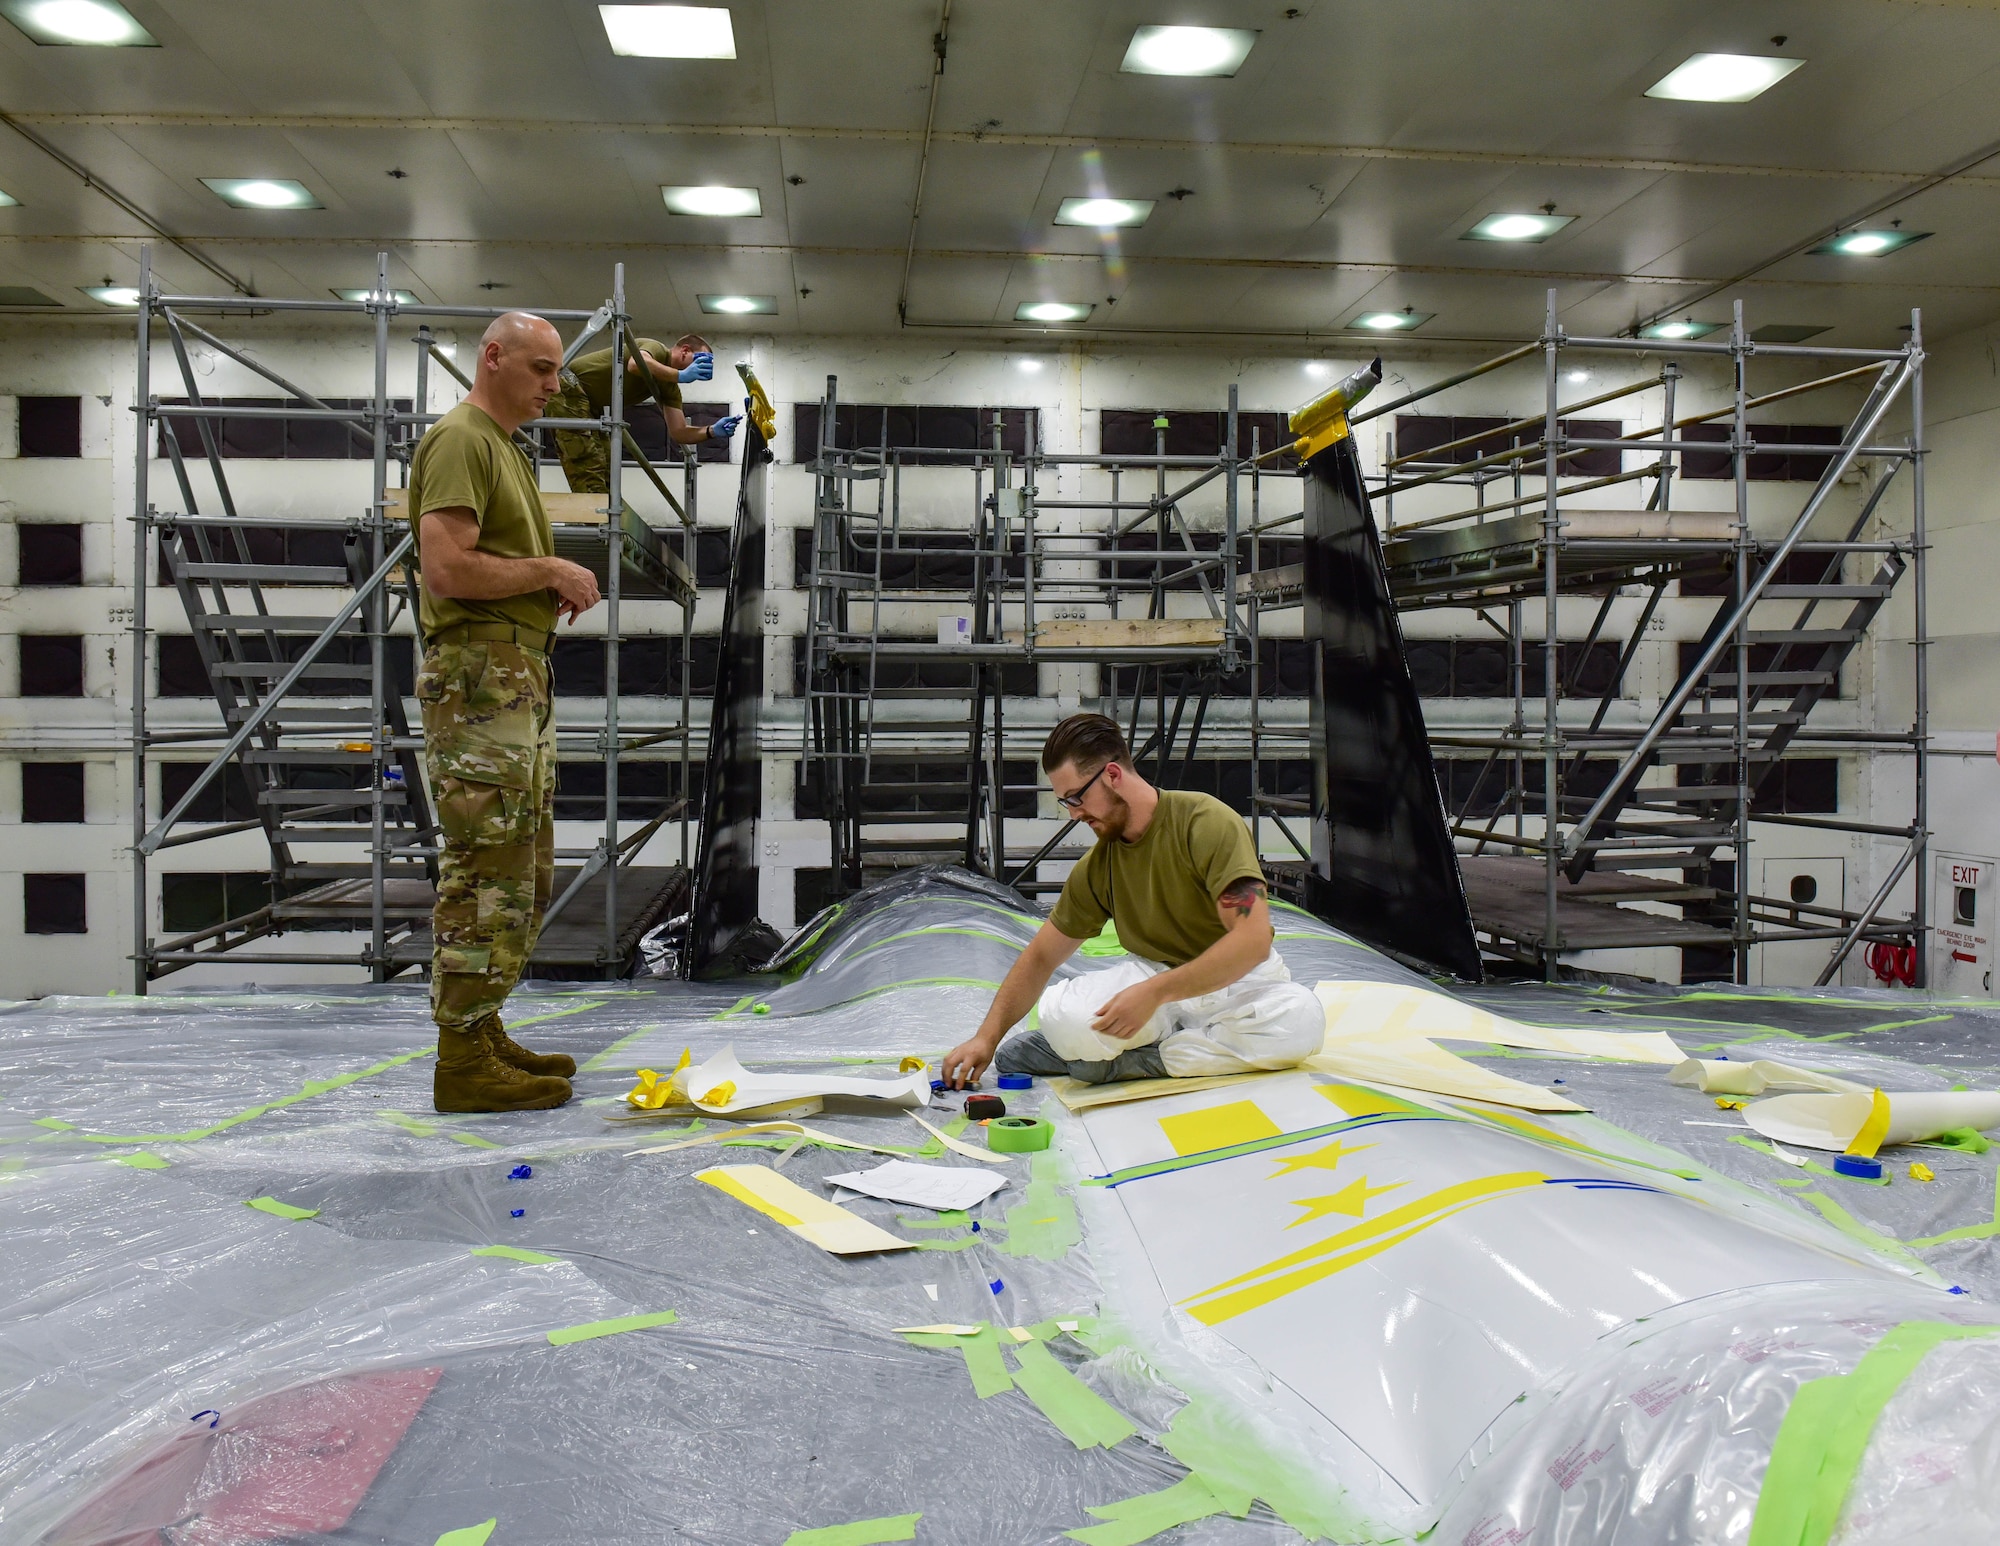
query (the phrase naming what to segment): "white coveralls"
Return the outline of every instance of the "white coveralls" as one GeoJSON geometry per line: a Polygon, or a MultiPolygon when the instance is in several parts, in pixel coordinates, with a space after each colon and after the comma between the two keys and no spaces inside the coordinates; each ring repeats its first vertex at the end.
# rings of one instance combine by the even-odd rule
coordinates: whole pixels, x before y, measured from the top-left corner
{"type": "Polygon", "coordinates": [[[1126,1041],[1104,1036],[1090,1028],[1101,1006],[1119,992],[1168,969],[1163,965],[1134,956],[1106,969],[1087,971],[1050,985],[1037,1001],[1039,1031],[1057,1056],[1071,1062],[1111,1061],[1123,1052],[1157,1043],[1167,1074],[1178,1078],[1291,1067],[1321,1050],[1325,1029],[1325,1010],[1310,988],[1293,981],[1288,968],[1275,950],[1241,979],[1215,992],[1165,1004],[1138,1034],[1126,1041]]]}

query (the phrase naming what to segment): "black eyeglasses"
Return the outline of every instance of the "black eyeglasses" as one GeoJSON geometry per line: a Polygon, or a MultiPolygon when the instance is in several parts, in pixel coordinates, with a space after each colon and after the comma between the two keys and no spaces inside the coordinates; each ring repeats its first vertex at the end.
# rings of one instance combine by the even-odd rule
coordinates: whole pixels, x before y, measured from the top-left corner
{"type": "Polygon", "coordinates": [[[1071,794],[1055,796],[1057,804],[1067,810],[1076,811],[1081,809],[1084,795],[1112,764],[1107,762],[1082,786],[1071,794]]]}

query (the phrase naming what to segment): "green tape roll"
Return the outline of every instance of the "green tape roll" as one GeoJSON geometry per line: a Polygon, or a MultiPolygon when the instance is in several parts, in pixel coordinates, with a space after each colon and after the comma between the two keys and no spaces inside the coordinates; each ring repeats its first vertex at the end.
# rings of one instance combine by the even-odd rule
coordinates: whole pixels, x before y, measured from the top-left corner
{"type": "Polygon", "coordinates": [[[1054,1136],[1052,1125],[1044,1119],[1012,1116],[991,1119],[986,1125],[988,1146],[992,1152],[1013,1153],[1047,1150],[1054,1136]]]}

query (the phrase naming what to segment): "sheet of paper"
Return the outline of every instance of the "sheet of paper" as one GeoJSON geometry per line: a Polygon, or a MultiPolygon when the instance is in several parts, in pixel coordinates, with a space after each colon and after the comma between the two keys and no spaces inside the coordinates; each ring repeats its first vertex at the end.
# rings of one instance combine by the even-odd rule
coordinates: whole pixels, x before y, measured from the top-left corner
{"type": "Polygon", "coordinates": [[[1627,1033],[1525,1025],[1438,992],[1406,984],[1359,981],[1321,981],[1315,989],[1327,1011],[1329,1041],[1384,1035],[1486,1043],[1522,1050],[1535,1050],[1624,1061],[1678,1065],[1686,1055],[1665,1033],[1627,1033]]]}
{"type": "Polygon", "coordinates": [[[722,1115],[787,1102],[834,1095],[878,1099],[909,1110],[927,1104],[930,1094],[930,1074],[926,1067],[888,1079],[865,1079],[818,1073],[754,1073],[744,1068],[731,1047],[718,1052],[699,1067],[676,1070],[673,1083],[696,1107],[722,1115]]]}
{"type": "Polygon", "coordinates": [[[1537,1111],[1580,1111],[1588,1109],[1550,1090],[1505,1076],[1447,1051],[1410,1027],[1415,1023],[1449,1027],[1452,1034],[1467,1039],[1498,1040],[1466,1018],[1449,1019],[1429,1001],[1437,1000],[1498,1025],[1498,1019],[1423,990],[1392,984],[1321,981],[1314,990],[1327,1010],[1327,1034],[1320,1053],[1304,1061],[1303,1067],[1355,1079],[1537,1111]]]}
{"type": "Polygon", "coordinates": [[[975,1148],[948,1135],[913,1111],[909,1114],[917,1123],[949,1149],[966,1157],[992,1164],[1005,1164],[1016,1156],[1009,1154],[999,1154],[975,1148]]]}
{"type": "Polygon", "coordinates": [[[980,1203],[1005,1186],[1007,1178],[989,1171],[972,1171],[963,1167],[929,1165],[903,1160],[894,1160],[873,1169],[826,1176],[823,1181],[872,1197],[937,1210],[965,1210],[980,1203]]]}
{"type": "Polygon", "coordinates": [[[772,1169],[757,1165],[730,1165],[695,1172],[696,1178],[730,1195],[822,1249],[836,1255],[914,1249],[914,1242],[904,1240],[804,1189],[772,1169]]]}
{"type": "MultiPolygon", "coordinates": [[[[1873,1110],[1873,1091],[1864,1090],[1850,1093],[1779,1095],[1756,1101],[1742,1112],[1746,1123],[1763,1136],[1798,1147],[1844,1153],[1873,1110]]],[[[1983,1131],[2000,1126],[2000,1092],[1896,1092],[1885,1092],[1889,1107],[1889,1121],[1881,1146],[1926,1141],[1952,1129],[1968,1127],[1983,1131]]]]}
{"type": "Polygon", "coordinates": [[[1743,1095],[1802,1092],[1847,1093],[1867,1090],[1865,1085],[1773,1060],[1687,1059],[1674,1068],[1668,1076],[1670,1084],[1698,1089],[1705,1093],[1743,1095]]]}
{"type": "Polygon", "coordinates": [[[1177,1078],[1143,1079],[1096,1084],[1055,1076],[1046,1081],[1050,1089],[1069,1111],[1080,1111],[1102,1106],[1194,1092],[1269,1077],[1269,1071],[1177,1078]]]}

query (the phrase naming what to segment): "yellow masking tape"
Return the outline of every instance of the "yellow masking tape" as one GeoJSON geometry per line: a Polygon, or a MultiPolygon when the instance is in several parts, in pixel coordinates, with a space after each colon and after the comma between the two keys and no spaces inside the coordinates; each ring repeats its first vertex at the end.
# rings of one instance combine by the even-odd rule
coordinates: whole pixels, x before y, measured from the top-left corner
{"type": "Polygon", "coordinates": [[[1890,1101],[1877,1087],[1872,1093],[1871,1111],[1845,1152],[1850,1155],[1868,1158],[1875,1157],[1889,1126],[1891,1115],[1890,1101]]]}

